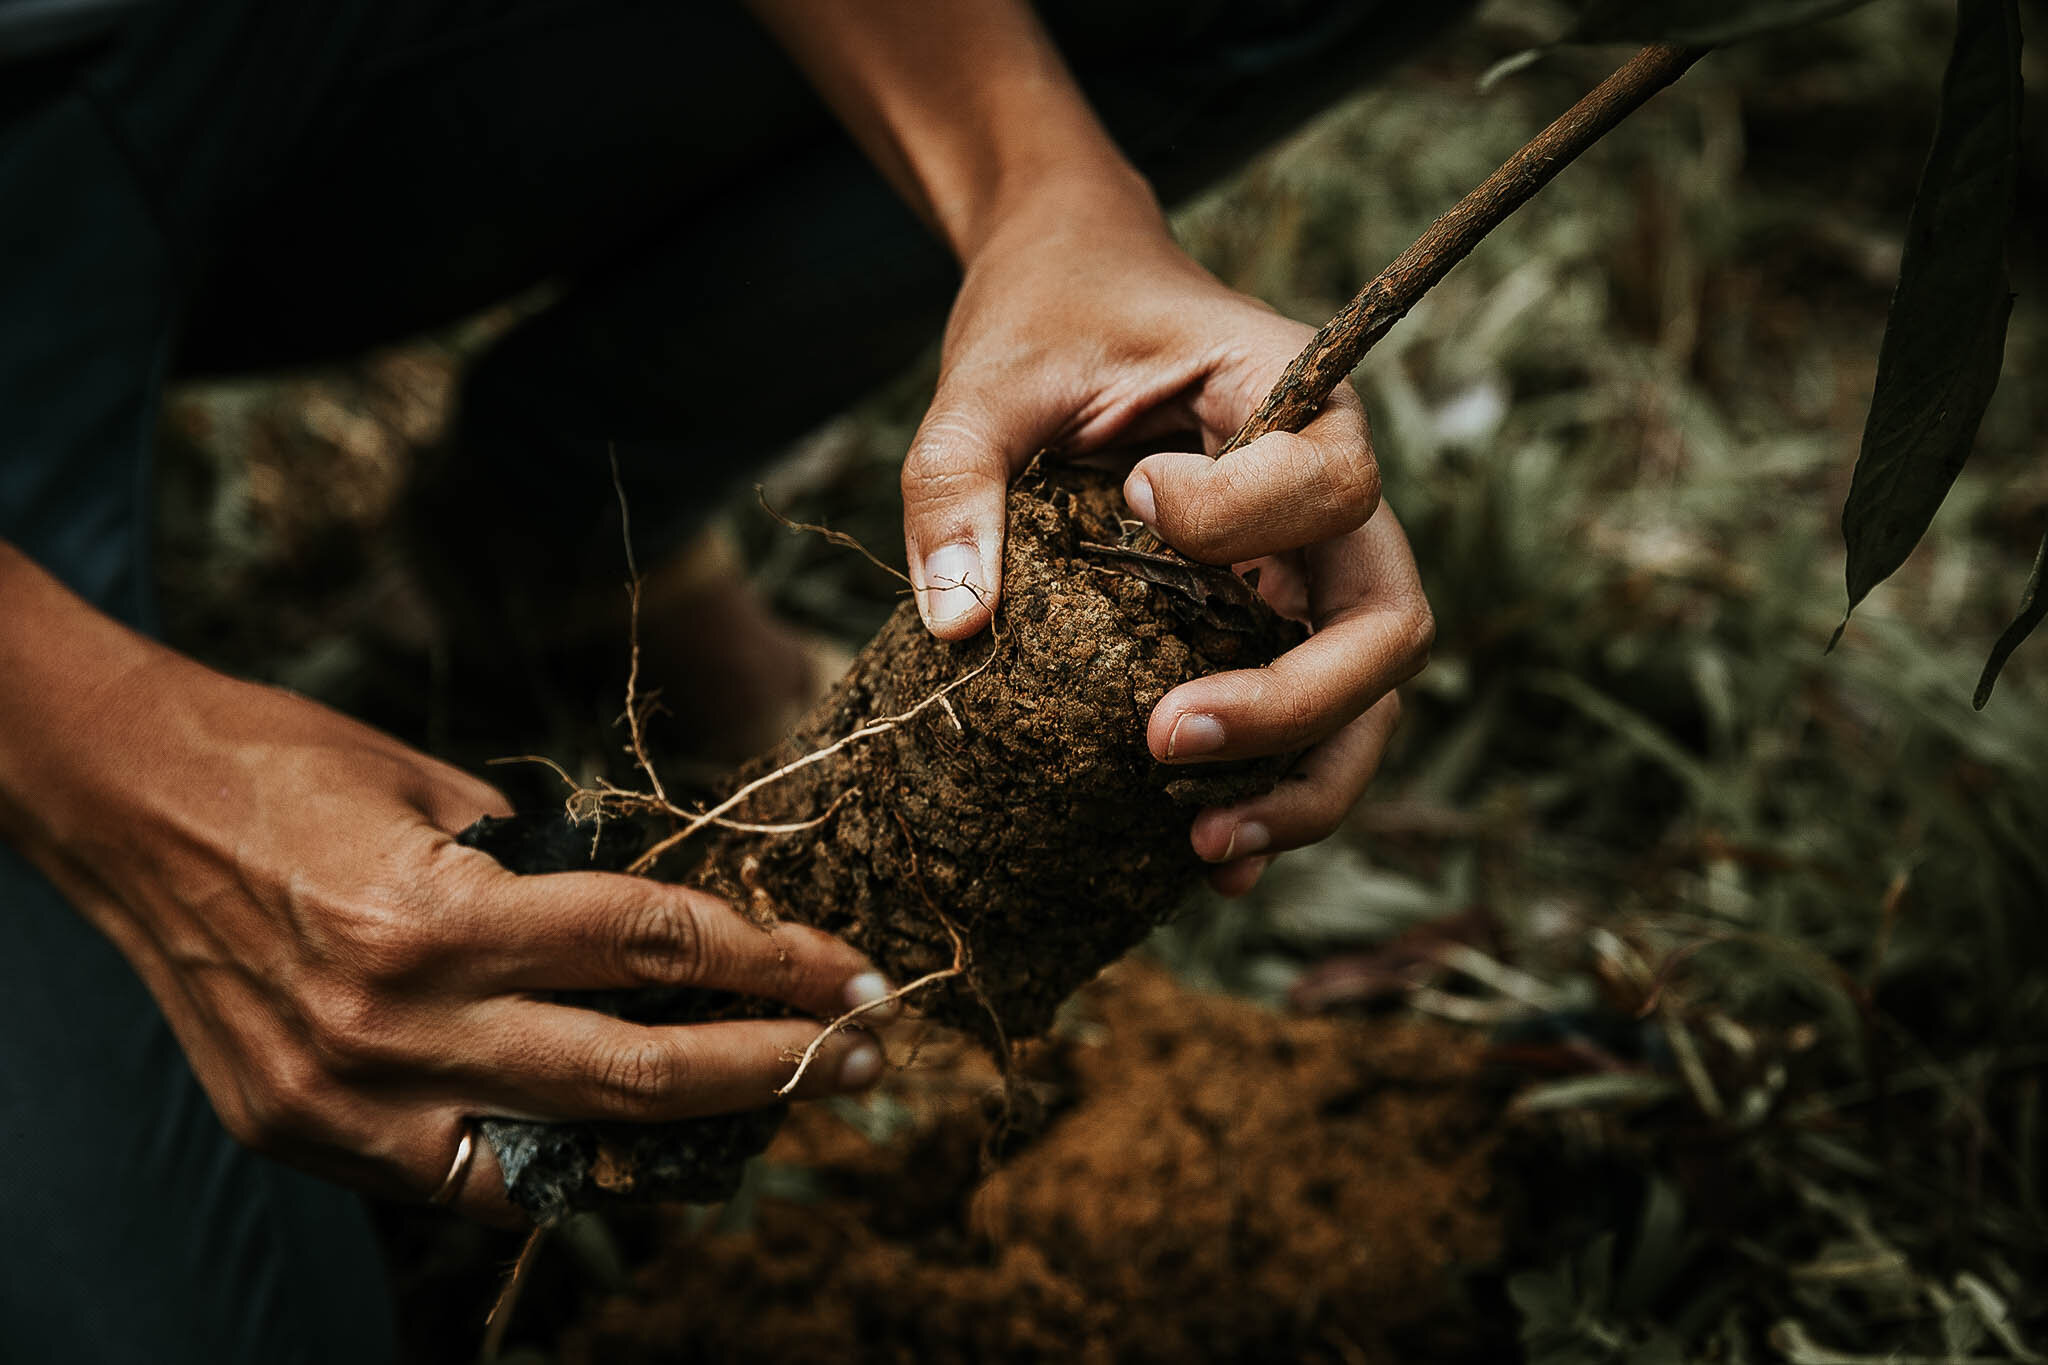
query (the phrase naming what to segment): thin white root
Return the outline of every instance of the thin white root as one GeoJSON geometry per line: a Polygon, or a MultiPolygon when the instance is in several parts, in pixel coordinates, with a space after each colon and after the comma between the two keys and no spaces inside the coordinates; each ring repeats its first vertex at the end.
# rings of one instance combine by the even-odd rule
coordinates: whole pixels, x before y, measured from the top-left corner
{"type": "Polygon", "coordinates": [[[804,821],[774,824],[758,824],[719,818],[711,822],[720,828],[736,832],[775,835],[804,832],[819,827],[828,821],[846,801],[861,794],[861,788],[853,787],[841,793],[817,816],[804,821]]]}
{"type": "Polygon", "coordinates": [[[906,724],[928,709],[945,706],[950,714],[949,695],[981,675],[996,661],[1003,643],[999,636],[993,642],[988,656],[975,668],[932,693],[903,712],[868,723],[834,741],[744,785],[708,811],[692,813],[669,806],[669,811],[685,821],[683,827],[655,844],[626,869],[631,873],[644,874],[672,849],[720,818],[761,790],[834,755],[859,740],[874,737],[906,724]]]}
{"type": "Polygon", "coordinates": [[[768,515],[792,531],[813,533],[821,536],[831,543],[854,550],[880,569],[907,585],[911,582],[904,572],[883,561],[852,535],[820,524],[795,521],[779,511],[768,502],[764,486],[756,484],[757,500],[768,515]]]}
{"type": "Polygon", "coordinates": [[[628,501],[621,478],[614,445],[608,448],[612,478],[621,513],[624,548],[629,574],[629,628],[630,654],[629,671],[625,689],[625,720],[628,726],[631,750],[637,766],[646,777],[657,800],[666,806],[668,798],[660,778],[646,751],[644,731],[647,714],[656,703],[656,697],[639,698],[638,688],[641,665],[640,623],[642,582],[632,542],[628,501]]]}
{"type": "Polygon", "coordinates": [[[961,976],[965,966],[957,964],[927,974],[874,1000],[847,1012],[825,1025],[796,1059],[796,1069],[788,1081],[772,1093],[779,1097],[787,1097],[795,1090],[827,1042],[862,1017],[941,981],[961,976]]]}
{"type": "Polygon", "coordinates": [[[799,1063],[790,1079],[773,1093],[782,1098],[793,1092],[827,1041],[862,1016],[946,979],[962,978],[991,1018],[1003,1048],[1006,1095],[1008,1081],[1007,1038],[1001,1021],[970,973],[972,955],[963,932],[938,908],[925,887],[921,863],[907,825],[899,812],[891,812],[905,838],[913,873],[920,894],[949,937],[954,955],[950,965],[921,977],[843,1015],[826,1025],[795,1060],[799,1063]]]}

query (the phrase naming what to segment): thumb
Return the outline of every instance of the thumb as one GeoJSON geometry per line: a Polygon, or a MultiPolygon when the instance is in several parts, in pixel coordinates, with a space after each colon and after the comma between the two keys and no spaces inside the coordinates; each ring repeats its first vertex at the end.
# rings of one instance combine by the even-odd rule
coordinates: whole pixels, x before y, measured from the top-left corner
{"type": "Polygon", "coordinates": [[[1032,444],[1021,422],[1007,421],[977,394],[943,385],[911,444],[902,472],[907,561],[919,608],[928,629],[949,641],[970,638],[989,623],[1000,595],[1007,487],[1014,453],[1032,444]]]}

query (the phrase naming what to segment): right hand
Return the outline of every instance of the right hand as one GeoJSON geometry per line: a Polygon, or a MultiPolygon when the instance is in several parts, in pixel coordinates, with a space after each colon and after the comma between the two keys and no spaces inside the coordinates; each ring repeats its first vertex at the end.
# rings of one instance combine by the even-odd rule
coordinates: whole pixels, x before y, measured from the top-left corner
{"type": "MultiPolygon", "coordinates": [[[[495,789],[327,709],[287,693],[228,679],[95,618],[89,634],[126,636],[127,665],[97,670],[68,693],[28,698],[6,680],[0,720],[47,711],[39,784],[25,801],[21,745],[0,756],[0,826],[128,957],[160,1005],[224,1124],[241,1142],[332,1179],[393,1198],[426,1199],[442,1182],[469,1116],[498,1115],[554,1120],[667,1121],[767,1104],[820,1026],[809,1018],[648,1027],[536,998],[549,990],[694,985],[772,998],[811,1015],[831,1018],[881,991],[864,958],[833,937],[793,924],[763,933],[713,896],[603,872],[520,877],[452,838],[477,817],[509,810],[495,789]]],[[[833,1093],[870,1084],[882,1067],[874,1041],[854,1031],[833,1038],[798,1093],[833,1093]]],[[[516,1222],[487,1145],[482,1143],[455,1205],[489,1222],[516,1222]]]]}

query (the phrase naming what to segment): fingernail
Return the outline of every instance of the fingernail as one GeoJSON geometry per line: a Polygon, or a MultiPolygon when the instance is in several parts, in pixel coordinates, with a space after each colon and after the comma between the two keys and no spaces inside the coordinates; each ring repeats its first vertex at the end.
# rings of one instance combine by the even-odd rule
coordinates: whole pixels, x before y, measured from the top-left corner
{"type": "Polygon", "coordinates": [[[1260,853],[1270,846],[1271,840],[1270,831],[1262,823],[1255,821],[1243,821],[1233,829],[1227,847],[1220,861],[1226,862],[1260,853]]]}
{"type": "MultiPolygon", "coordinates": [[[[842,993],[847,1010],[860,1010],[888,997],[892,989],[886,978],[880,972],[861,973],[848,981],[842,993]]],[[[898,1002],[891,1000],[888,1004],[869,1010],[863,1017],[870,1020],[885,1021],[896,1013],[898,1002]]]]}
{"type": "Polygon", "coordinates": [[[1155,492],[1147,477],[1141,473],[1134,472],[1127,481],[1124,492],[1127,504],[1135,515],[1149,526],[1155,524],[1157,513],[1155,492]]]}
{"type": "Polygon", "coordinates": [[[872,1042],[862,1042],[849,1051],[839,1068],[838,1083],[843,1090],[858,1090],[872,1085],[879,1077],[883,1068],[883,1058],[880,1048],[872,1042]]]}
{"type": "Polygon", "coordinates": [[[1213,716],[1190,712],[1179,716],[1170,732],[1167,747],[1167,758],[1171,760],[1197,757],[1213,753],[1221,749],[1226,741],[1222,724],[1213,716]]]}
{"type": "Polygon", "coordinates": [[[953,624],[975,612],[985,599],[987,586],[977,551],[972,546],[956,544],[938,549],[926,559],[924,571],[924,606],[927,625],[935,629],[953,624]]]}

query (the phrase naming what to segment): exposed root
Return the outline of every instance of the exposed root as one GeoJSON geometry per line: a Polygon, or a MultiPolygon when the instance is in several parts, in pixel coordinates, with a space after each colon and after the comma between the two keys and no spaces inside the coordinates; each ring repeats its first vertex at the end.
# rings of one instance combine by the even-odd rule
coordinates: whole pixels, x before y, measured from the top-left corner
{"type": "MultiPolygon", "coordinates": [[[[902,712],[870,722],[831,743],[746,784],[709,810],[690,810],[671,800],[647,751],[644,728],[656,702],[639,694],[641,655],[639,624],[642,580],[632,546],[628,505],[614,452],[611,458],[614,488],[619,501],[629,575],[630,662],[622,720],[628,727],[629,751],[648,784],[646,792],[623,788],[601,778],[588,788],[574,780],[557,762],[533,755],[503,761],[534,761],[547,765],[571,788],[565,811],[574,823],[594,823],[593,850],[606,817],[634,813],[666,815],[684,823],[641,855],[625,871],[646,876],[664,855],[707,827],[770,835],[801,832],[822,825],[857,789],[840,794],[820,816],[800,822],[756,823],[731,820],[726,814],[763,789],[862,740],[895,730],[934,706],[942,710],[957,731],[964,732],[964,724],[950,694],[980,676],[995,662],[1004,641],[1000,629],[991,624],[991,650],[979,665],[902,712]]],[[[879,567],[908,583],[908,578],[873,555],[853,537],[816,524],[794,522],[771,507],[757,485],[763,509],[791,529],[819,533],[832,542],[853,548],[879,567]]],[[[946,586],[964,586],[982,601],[981,589],[963,580],[946,586]]]]}
{"type": "Polygon", "coordinates": [[[997,634],[988,655],[979,665],[896,715],[875,720],[738,788],[731,796],[704,812],[690,812],[668,804],[666,810],[684,821],[683,827],[660,840],[626,869],[633,874],[645,874],[670,851],[760,791],[801,770],[829,758],[854,743],[900,728],[931,708],[943,708],[957,726],[960,722],[948,703],[949,695],[984,673],[997,659],[1004,639],[997,634]]]}
{"type": "Polygon", "coordinates": [[[849,800],[862,794],[862,788],[854,787],[838,794],[822,813],[807,820],[784,823],[749,823],[720,817],[711,822],[720,828],[737,832],[771,835],[798,833],[817,828],[825,823],[849,800]]]}
{"type": "Polygon", "coordinates": [[[513,1311],[528,1279],[539,1251],[546,1238],[548,1229],[537,1225],[526,1240],[507,1278],[485,1320],[485,1334],[480,1351],[480,1358],[485,1361],[494,1361],[500,1358],[513,1311]]]}
{"type": "Polygon", "coordinates": [[[926,883],[915,840],[901,813],[892,809],[891,813],[904,839],[914,881],[923,902],[947,933],[955,948],[956,960],[962,964],[960,978],[990,1021],[995,1041],[994,1053],[1002,1085],[1002,1110],[984,1137],[980,1162],[985,1170],[994,1169],[996,1152],[1002,1140],[1013,1127],[1016,1104],[1012,1049],[1003,1020],[972,971],[964,933],[937,904],[926,883]]]}
{"type": "Polygon", "coordinates": [[[609,449],[612,477],[621,512],[624,548],[629,574],[629,630],[630,652],[629,671],[625,689],[625,720],[628,726],[631,751],[637,766],[645,776],[656,799],[667,806],[668,798],[658,773],[647,755],[645,744],[645,722],[657,702],[653,694],[642,701],[638,691],[641,666],[640,613],[643,578],[639,571],[631,537],[629,508],[616,457],[615,446],[609,449]]]}
{"type": "Polygon", "coordinates": [[[942,981],[964,976],[966,969],[964,958],[958,952],[952,965],[927,974],[874,1000],[845,1013],[825,1025],[796,1058],[797,1066],[789,1080],[773,1092],[778,1097],[786,1097],[794,1091],[829,1040],[865,1015],[875,1012],[942,981]]]}
{"type": "Polygon", "coordinates": [[[926,887],[915,844],[901,813],[890,811],[905,839],[913,874],[923,900],[949,936],[953,949],[953,961],[946,967],[930,972],[878,999],[846,1012],[823,1027],[796,1059],[797,1067],[790,1079],[773,1093],[782,1098],[792,1093],[829,1039],[863,1017],[941,982],[957,978],[964,982],[990,1017],[1001,1049],[999,1059],[1004,1078],[1006,1110],[1009,1096],[1009,1048],[1002,1022],[971,973],[972,957],[966,938],[957,925],[939,909],[926,887]]]}
{"type": "Polygon", "coordinates": [[[795,521],[775,509],[767,500],[764,486],[756,484],[757,498],[764,512],[791,531],[817,534],[834,544],[854,550],[880,569],[909,586],[911,581],[906,574],[879,558],[857,539],[849,534],[818,524],[795,521]]]}
{"type": "MultiPolygon", "coordinates": [[[[541,755],[515,755],[487,760],[487,764],[535,763],[549,768],[570,790],[565,812],[576,823],[638,811],[676,815],[688,818],[693,814],[664,801],[661,797],[620,787],[600,778],[589,788],[580,783],[555,760],[541,755]]],[[[853,787],[837,796],[824,812],[807,820],[782,823],[755,823],[717,817],[707,822],[719,828],[742,833],[777,835],[802,832],[822,826],[848,800],[861,794],[861,788],[853,787]]]]}

